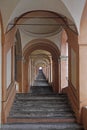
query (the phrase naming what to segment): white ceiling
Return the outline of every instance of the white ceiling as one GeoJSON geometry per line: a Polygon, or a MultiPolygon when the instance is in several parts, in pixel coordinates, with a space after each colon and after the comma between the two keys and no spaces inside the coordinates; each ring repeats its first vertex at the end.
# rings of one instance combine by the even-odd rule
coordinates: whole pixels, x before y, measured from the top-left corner
{"type": "MultiPolygon", "coordinates": [[[[13,21],[14,21],[14,19],[27,12],[32,11],[38,10],[51,11],[62,15],[68,17],[66,18],[70,19],[76,26],[79,34],[80,26],[80,24],[81,18],[85,3],[86,0],[0,0],[0,8],[3,20],[4,32],[6,32],[7,25],[13,21]]],[[[21,37],[22,40],[21,40],[23,44],[22,45],[22,49],[29,41],[30,40],[35,39],[37,35],[41,38],[43,33],[44,35],[45,36],[49,36],[45,38],[47,38],[50,39],[55,42],[56,45],[60,44],[60,34],[62,33],[57,34],[58,28],[54,26],[53,26],[49,28],[48,26],[44,27],[40,26],[34,27],[32,29],[32,25],[31,27],[19,26],[21,37]],[[51,35],[46,35],[48,34],[53,34],[51,35]],[[32,33],[33,35],[33,36],[31,35],[32,33]],[[56,35],[53,35],[54,34],[56,35]]],[[[24,24],[29,23],[49,23],[56,24],[56,21],[51,19],[48,21],[45,19],[43,19],[39,21],[36,18],[36,22],[34,19],[30,19],[32,20],[25,21],[24,24]]]]}
{"type": "Polygon", "coordinates": [[[20,30],[21,31],[25,33],[29,36],[42,37],[42,36],[45,37],[53,35],[61,31],[61,27],[59,26],[54,26],[57,25],[57,21],[54,19],[50,19],[46,18],[48,19],[42,18],[28,18],[30,19],[25,19],[23,23],[21,23],[23,24],[18,26],[18,27],[20,30]]]}

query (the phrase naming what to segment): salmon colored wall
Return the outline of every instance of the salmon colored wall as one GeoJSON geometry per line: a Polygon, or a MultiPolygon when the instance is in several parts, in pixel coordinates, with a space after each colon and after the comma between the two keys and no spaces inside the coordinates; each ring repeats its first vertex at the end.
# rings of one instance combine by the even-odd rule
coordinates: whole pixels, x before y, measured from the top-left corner
{"type": "Polygon", "coordinates": [[[2,117],[1,119],[2,115],[2,48],[4,41],[4,33],[3,26],[2,15],[0,11],[0,126],[2,122],[2,117]]]}
{"type": "Polygon", "coordinates": [[[80,84],[79,82],[80,86],[80,103],[81,101],[80,105],[81,109],[83,106],[82,113],[82,122],[85,129],[86,130],[87,130],[87,107],[84,106],[87,106],[87,68],[86,70],[87,66],[87,59],[86,61],[87,57],[87,0],[86,1],[86,2],[82,15],[80,24],[80,28],[79,43],[79,55],[80,61],[79,65],[80,73],[80,84]]]}
{"type": "Polygon", "coordinates": [[[2,101],[2,123],[7,123],[7,118],[9,114],[12,104],[13,103],[16,92],[15,85],[14,84],[10,84],[13,85],[9,87],[9,90],[7,90],[7,97],[5,101],[2,101]]]}
{"type": "Polygon", "coordinates": [[[87,44],[87,0],[86,1],[85,6],[83,11],[80,23],[80,29],[79,40],[79,44],[84,44],[82,45],[87,44]]]}
{"type": "Polygon", "coordinates": [[[82,112],[82,123],[85,130],[87,130],[87,107],[83,107],[82,112]]]}
{"type": "Polygon", "coordinates": [[[15,28],[14,29],[7,33],[3,36],[5,38],[3,42],[2,51],[3,51],[2,54],[2,58],[3,56],[2,61],[2,123],[6,123],[7,122],[7,118],[13,102],[15,95],[16,92],[14,78],[14,42],[15,28]],[[6,57],[9,50],[10,48],[11,50],[11,56],[12,54],[11,64],[12,68],[11,69],[11,77],[12,75],[11,80],[11,82],[10,87],[9,85],[7,90],[6,81],[6,59],[7,61],[6,57]]]}
{"type": "MultiPolygon", "coordinates": [[[[83,116],[82,111],[83,113],[82,109],[86,104],[87,106],[87,72],[85,68],[87,67],[87,61],[85,60],[87,57],[87,47],[86,42],[84,42],[81,44],[82,40],[84,41],[84,39],[81,39],[83,38],[79,36],[79,41],[78,39],[78,35],[72,31],[68,29],[66,31],[68,36],[69,52],[69,75],[68,80],[69,80],[68,82],[69,84],[67,88],[63,89],[63,92],[66,92],[68,95],[70,101],[72,105],[72,107],[74,111],[78,122],[81,123],[82,123],[82,114],[83,116]],[[71,50],[73,49],[76,56],[76,83],[75,87],[72,83],[71,74],[72,76],[71,65],[71,50]],[[83,44],[84,43],[86,44],[83,44]]],[[[84,116],[83,120],[85,118],[84,116]]],[[[74,72],[74,69],[73,70],[74,72]]]]}
{"type": "Polygon", "coordinates": [[[63,92],[66,92],[67,93],[73,109],[74,111],[78,122],[80,122],[80,107],[79,103],[80,105],[79,96],[79,50],[78,39],[78,35],[74,32],[69,29],[66,30],[68,37],[68,51],[69,49],[68,56],[69,60],[68,63],[69,61],[68,66],[68,88],[67,86],[64,90],[63,88],[63,92]],[[71,68],[71,49],[73,49],[75,53],[76,57],[76,86],[73,86],[72,79],[71,80],[72,75],[71,68]]]}
{"type": "Polygon", "coordinates": [[[87,105],[87,68],[86,70],[87,66],[87,59],[86,61],[87,57],[87,0],[86,1],[86,2],[83,12],[81,19],[80,28],[79,43],[79,52],[80,64],[79,62],[80,75],[79,73],[80,77],[79,75],[80,81],[79,79],[80,83],[80,97],[81,107],[87,105]]]}

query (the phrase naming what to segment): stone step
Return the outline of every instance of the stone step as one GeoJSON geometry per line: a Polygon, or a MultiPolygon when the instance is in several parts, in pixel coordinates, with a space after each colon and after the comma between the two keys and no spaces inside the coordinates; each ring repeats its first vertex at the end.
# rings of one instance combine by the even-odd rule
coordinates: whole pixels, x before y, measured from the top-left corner
{"type": "Polygon", "coordinates": [[[39,97],[41,96],[37,97],[33,96],[34,97],[28,97],[24,96],[26,97],[16,97],[17,100],[22,100],[20,99],[27,100],[39,100],[37,101],[41,100],[45,100],[44,101],[48,100],[48,101],[52,100],[53,102],[53,100],[58,101],[56,100],[63,101],[68,101],[66,97],[39,97]]]}
{"type": "Polygon", "coordinates": [[[17,94],[13,105],[8,118],[8,122],[12,122],[14,123],[19,122],[17,123],[25,121],[23,122],[27,123],[25,122],[30,123],[31,121],[34,122],[42,122],[40,123],[45,122],[46,124],[47,120],[49,122],[75,122],[75,119],[74,114],[71,109],[70,104],[69,106],[68,100],[66,95],[61,94],[53,95],[55,94],[43,95],[45,96],[41,95],[37,95],[39,96],[28,94],[17,94]]]}
{"type": "Polygon", "coordinates": [[[47,106],[45,107],[40,106],[42,107],[39,106],[31,105],[32,106],[28,105],[27,105],[23,107],[23,105],[21,106],[13,106],[11,110],[12,111],[20,111],[24,110],[33,112],[34,111],[41,111],[54,112],[54,111],[59,112],[72,112],[72,109],[67,107],[64,107],[64,108],[57,106],[59,107],[48,107],[47,106]]]}
{"type": "Polygon", "coordinates": [[[15,111],[11,112],[9,116],[9,117],[13,116],[11,117],[43,117],[47,118],[50,117],[61,118],[65,118],[69,117],[70,118],[74,118],[73,114],[69,112],[65,112],[53,111],[28,111],[24,109],[25,110],[21,109],[23,110],[15,111]],[[13,112],[14,112],[14,113],[13,114],[13,112]]]}
{"type": "Polygon", "coordinates": [[[53,93],[53,90],[51,86],[48,86],[50,85],[46,82],[39,81],[35,81],[35,85],[33,86],[31,86],[30,91],[30,93],[43,94],[47,94],[50,93],[48,94],[53,93]],[[38,86],[37,87],[37,85],[38,85],[38,86]]]}
{"type": "Polygon", "coordinates": [[[51,96],[56,97],[67,97],[67,95],[62,93],[56,93],[48,94],[50,93],[46,94],[41,95],[43,94],[36,95],[38,94],[36,94],[24,93],[18,93],[15,95],[19,97],[26,96],[33,97],[31,96],[35,97],[33,96],[40,97],[46,97],[44,96],[49,97],[53,97],[51,96]]]}
{"type": "Polygon", "coordinates": [[[45,111],[50,112],[58,112],[56,113],[60,112],[58,113],[63,112],[67,112],[65,113],[69,112],[73,113],[71,109],[66,107],[67,108],[62,109],[64,108],[59,108],[55,107],[57,108],[50,107],[52,108],[47,107],[43,108],[45,107],[25,107],[21,106],[23,107],[19,106],[21,107],[13,107],[10,113],[20,111],[20,112],[26,110],[28,112],[32,112],[36,111],[36,112],[40,111],[43,112],[43,111],[47,112],[45,111]]]}
{"type": "Polygon", "coordinates": [[[39,118],[33,117],[34,118],[25,117],[27,118],[23,117],[8,117],[7,122],[11,124],[12,123],[61,123],[59,122],[64,123],[72,123],[76,122],[75,118],[48,118],[42,117],[44,118],[38,117],[39,118]]]}
{"type": "Polygon", "coordinates": [[[45,86],[43,87],[47,86],[45,87],[49,86],[49,85],[48,81],[44,80],[40,80],[42,79],[38,80],[34,80],[34,83],[32,88],[35,88],[35,86],[39,86],[37,87],[41,86],[39,87],[45,86]]]}
{"type": "Polygon", "coordinates": [[[33,104],[35,101],[35,104],[40,104],[38,105],[43,104],[45,104],[52,105],[50,104],[55,105],[65,105],[63,106],[68,105],[69,105],[68,99],[67,101],[62,99],[47,99],[49,100],[45,99],[40,99],[42,100],[38,99],[40,100],[36,99],[17,99],[19,100],[15,100],[14,103],[15,104],[21,103],[19,104],[23,103],[24,105],[29,104],[33,104]]]}
{"type": "MultiPolygon", "coordinates": [[[[43,90],[43,86],[47,86],[46,87],[47,90],[49,88],[49,84],[42,70],[39,70],[35,80],[34,81],[33,85],[31,89],[31,92],[38,92],[39,91],[40,92],[44,92],[41,90],[43,90]],[[42,87],[40,90],[39,88],[39,86],[42,87]],[[38,90],[36,91],[35,91],[36,89],[38,90]],[[36,86],[36,87],[35,88],[35,86],[36,86]],[[37,87],[37,86],[38,86],[38,87],[37,87]]],[[[46,92],[45,89],[44,91],[46,92]]]]}
{"type": "Polygon", "coordinates": [[[65,122],[67,123],[33,123],[23,124],[25,123],[19,124],[21,123],[17,124],[10,124],[2,125],[2,130],[84,130],[82,126],[77,124],[78,123],[69,123],[65,122]]]}
{"type": "Polygon", "coordinates": [[[66,99],[67,98],[66,94],[52,94],[54,93],[50,94],[38,94],[37,96],[37,94],[23,93],[20,94],[19,92],[17,95],[16,93],[16,98],[19,99],[28,99],[26,98],[31,99],[39,99],[37,100],[42,99],[48,99],[46,100],[51,99],[66,99]]]}

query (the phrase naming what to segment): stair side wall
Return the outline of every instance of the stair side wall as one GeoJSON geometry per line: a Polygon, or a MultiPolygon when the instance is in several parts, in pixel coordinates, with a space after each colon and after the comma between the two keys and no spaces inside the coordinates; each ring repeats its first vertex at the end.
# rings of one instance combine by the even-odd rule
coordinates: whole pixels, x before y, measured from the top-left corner
{"type": "Polygon", "coordinates": [[[12,88],[9,88],[6,101],[2,102],[2,124],[7,123],[7,118],[9,114],[11,108],[15,97],[16,91],[15,84],[10,87],[12,88]]]}

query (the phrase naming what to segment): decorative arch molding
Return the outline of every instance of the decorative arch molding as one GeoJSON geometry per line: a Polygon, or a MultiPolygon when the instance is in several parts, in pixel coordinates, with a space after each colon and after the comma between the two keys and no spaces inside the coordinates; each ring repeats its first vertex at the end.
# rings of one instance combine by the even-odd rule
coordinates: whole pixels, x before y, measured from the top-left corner
{"type": "Polygon", "coordinates": [[[56,43],[54,43],[51,41],[47,39],[35,39],[31,41],[24,47],[23,51],[23,55],[24,57],[30,55],[31,52],[35,50],[40,49],[45,50],[51,53],[53,57],[54,57],[58,59],[60,55],[60,52],[58,48],[55,44],[56,43]]]}
{"type": "MultiPolygon", "coordinates": [[[[51,11],[47,10],[35,10],[27,12],[26,12],[15,19],[13,23],[10,23],[8,24],[6,32],[8,32],[18,25],[21,26],[19,25],[24,25],[27,23],[24,21],[29,19],[36,18],[44,18],[45,20],[45,18],[54,20],[56,23],[53,24],[57,24],[57,22],[60,26],[58,30],[57,28],[55,32],[54,30],[53,34],[52,32],[46,35],[49,36],[50,36],[60,32],[62,29],[63,28],[67,28],[77,33],[77,28],[75,24],[69,19],[67,17],[56,12],[51,11]]],[[[29,35],[30,34],[31,36],[31,33],[34,37],[35,34],[30,31],[29,35]]],[[[58,29],[58,26],[57,27],[58,29]]]]}
{"type": "Polygon", "coordinates": [[[2,95],[3,97],[2,93],[3,95],[2,91],[3,93],[2,82],[2,66],[3,68],[2,63],[2,58],[3,60],[2,55],[2,51],[3,47],[2,49],[3,41],[2,43],[3,35],[3,26],[1,13],[0,11],[0,125],[2,122],[2,95]]]}
{"type": "MultiPolygon", "coordinates": [[[[32,18],[38,16],[38,17],[42,17],[46,18],[47,17],[52,18],[50,17],[57,18],[58,16],[58,20],[56,19],[54,20],[61,22],[61,24],[65,24],[63,23],[67,24],[66,23],[65,17],[55,12],[43,10],[34,10],[36,11],[31,11],[27,12],[16,18],[16,19],[13,24],[12,24],[10,29],[7,27],[7,32],[13,28],[17,25],[19,24],[23,24],[21,23],[25,21],[24,20],[28,18],[32,18]]],[[[9,26],[9,25],[8,24],[8,26],[9,26]]]]}
{"type": "Polygon", "coordinates": [[[59,66],[58,59],[60,55],[60,52],[58,48],[54,43],[49,40],[45,39],[36,39],[34,40],[33,40],[27,44],[23,50],[23,54],[25,62],[24,61],[23,68],[23,76],[24,74],[23,81],[23,85],[24,89],[23,87],[23,92],[28,92],[28,90],[30,86],[29,87],[28,74],[28,69],[29,59],[29,55],[35,50],[41,49],[39,50],[45,50],[51,53],[52,57],[53,65],[52,64],[53,68],[53,88],[55,92],[59,92],[60,91],[59,84],[59,66]]]}
{"type": "Polygon", "coordinates": [[[80,23],[80,34],[78,38],[79,42],[79,60],[80,58],[79,63],[79,82],[80,80],[79,85],[79,97],[80,105],[79,103],[80,107],[80,112],[81,110],[80,114],[80,118],[84,119],[83,120],[83,124],[85,129],[87,129],[87,124],[86,126],[87,122],[86,120],[87,114],[87,108],[84,106],[87,106],[87,92],[86,94],[87,88],[87,68],[86,70],[87,66],[87,59],[86,61],[87,57],[87,0],[86,0],[84,9],[82,15],[80,23]]]}

